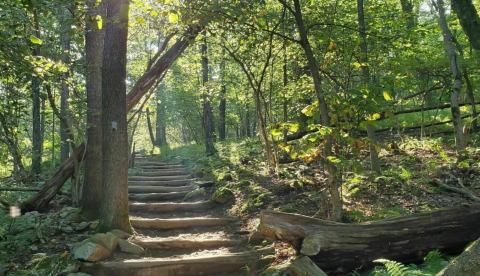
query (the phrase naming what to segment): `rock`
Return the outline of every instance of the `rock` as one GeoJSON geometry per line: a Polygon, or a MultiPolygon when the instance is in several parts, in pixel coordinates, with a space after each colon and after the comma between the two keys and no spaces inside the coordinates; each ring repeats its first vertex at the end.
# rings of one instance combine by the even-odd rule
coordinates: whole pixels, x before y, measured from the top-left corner
{"type": "Polygon", "coordinates": [[[293,276],[327,276],[327,274],[321,270],[318,266],[316,266],[310,258],[306,256],[304,256],[295,260],[291,263],[290,270],[290,275],[293,276]]]}
{"type": "Polygon", "coordinates": [[[230,189],[224,187],[217,190],[212,197],[212,200],[218,203],[222,203],[221,204],[225,203],[230,200],[234,199],[235,197],[233,193],[230,189]]]}
{"type": "Polygon", "coordinates": [[[74,243],[73,245],[69,246],[70,248],[70,252],[74,253],[76,250],[88,242],[93,242],[89,239],[91,238],[87,238],[80,242],[74,243]]]}
{"type": "Polygon", "coordinates": [[[70,233],[74,232],[74,229],[69,225],[63,225],[60,230],[65,233],[70,233]]]}
{"type": "Polygon", "coordinates": [[[261,276],[288,276],[289,274],[289,267],[290,263],[286,263],[286,264],[279,265],[270,267],[268,268],[260,274],[258,275],[261,276]]]}
{"type": "Polygon", "coordinates": [[[68,216],[73,213],[76,213],[78,209],[77,208],[69,207],[64,207],[60,212],[60,217],[64,219],[68,216]]]}
{"type": "Polygon", "coordinates": [[[195,171],[197,172],[193,172],[192,175],[194,178],[202,178],[204,175],[203,171],[195,171]]]}
{"type": "Polygon", "coordinates": [[[205,189],[203,188],[198,188],[188,193],[185,197],[186,200],[189,200],[196,199],[204,195],[205,193],[205,189]]]}
{"type": "Polygon", "coordinates": [[[90,226],[90,222],[83,222],[79,223],[79,224],[75,226],[75,230],[78,231],[82,231],[86,229],[90,226]]]}
{"type": "Polygon", "coordinates": [[[216,183],[213,181],[195,181],[194,184],[201,188],[208,187],[210,187],[214,185],[216,183]]]}
{"type": "Polygon", "coordinates": [[[96,234],[90,238],[91,241],[98,244],[102,246],[110,251],[110,253],[114,252],[118,244],[118,240],[119,240],[117,236],[110,232],[104,234],[100,233],[96,234]]]}
{"type": "Polygon", "coordinates": [[[324,238],[323,235],[319,234],[315,234],[307,236],[304,240],[303,240],[300,252],[305,255],[310,256],[314,256],[316,255],[320,252],[321,248],[321,241],[325,239],[324,238]]]}
{"type": "Polygon", "coordinates": [[[255,219],[254,224],[254,226],[250,232],[250,234],[248,240],[248,244],[256,246],[259,245],[261,245],[265,238],[263,236],[260,231],[260,221],[259,219],[255,219]]]}
{"type": "Polygon", "coordinates": [[[248,265],[250,273],[250,275],[257,275],[268,268],[268,266],[276,260],[276,256],[266,256],[262,258],[253,262],[248,265]]]}
{"type": "Polygon", "coordinates": [[[233,179],[232,175],[229,173],[228,173],[224,175],[221,180],[226,181],[232,181],[233,179]]]}
{"type": "Polygon", "coordinates": [[[98,227],[99,223],[98,221],[95,221],[90,224],[90,229],[96,229],[98,227]]]}
{"type": "Polygon", "coordinates": [[[112,229],[114,230],[110,231],[112,233],[120,239],[127,239],[132,236],[128,233],[118,229],[112,229]]]}
{"type": "Polygon", "coordinates": [[[145,253],[145,250],[141,247],[140,246],[125,240],[121,239],[119,239],[118,244],[121,251],[134,254],[137,255],[141,255],[145,253]]]}
{"type": "Polygon", "coordinates": [[[110,255],[110,251],[101,245],[91,242],[87,242],[76,250],[74,254],[74,258],[80,260],[91,262],[97,262],[105,259],[110,255]]]}
{"type": "Polygon", "coordinates": [[[31,272],[30,275],[35,276],[51,276],[64,275],[70,273],[77,272],[80,267],[80,263],[70,254],[57,254],[52,256],[42,259],[35,267],[31,272]]]}

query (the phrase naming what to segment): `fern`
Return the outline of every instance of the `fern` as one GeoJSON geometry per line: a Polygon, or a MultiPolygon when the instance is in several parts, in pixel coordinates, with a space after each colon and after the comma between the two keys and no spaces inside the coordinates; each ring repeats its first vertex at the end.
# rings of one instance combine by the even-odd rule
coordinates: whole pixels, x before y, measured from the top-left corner
{"type": "Polygon", "coordinates": [[[425,273],[418,269],[415,265],[405,266],[404,264],[397,262],[389,260],[384,259],[380,259],[375,261],[375,262],[379,262],[383,264],[385,266],[386,270],[377,268],[374,270],[374,276],[431,276],[433,275],[429,273],[425,273]]]}
{"type": "Polygon", "coordinates": [[[435,275],[443,269],[443,268],[449,263],[445,261],[444,257],[439,251],[435,250],[435,251],[428,252],[430,253],[424,258],[424,271],[431,273],[435,275]]]}

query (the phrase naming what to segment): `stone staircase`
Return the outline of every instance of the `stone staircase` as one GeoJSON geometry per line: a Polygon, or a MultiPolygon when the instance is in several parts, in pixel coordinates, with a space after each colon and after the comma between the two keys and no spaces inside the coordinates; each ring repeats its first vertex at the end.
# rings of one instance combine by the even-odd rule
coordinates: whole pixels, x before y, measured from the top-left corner
{"type": "Polygon", "coordinates": [[[259,259],[263,256],[274,254],[273,248],[268,248],[256,250],[246,250],[240,234],[237,230],[239,226],[235,220],[217,216],[220,207],[217,203],[209,201],[189,202],[184,202],[184,198],[188,193],[196,188],[187,169],[181,165],[175,165],[157,162],[150,158],[138,155],[135,160],[142,171],[129,178],[129,191],[131,223],[138,235],[130,241],[146,249],[146,255],[140,256],[117,254],[112,261],[96,263],[86,263],[82,265],[81,271],[96,276],[105,276],[109,275],[122,276],[158,276],[229,275],[233,276],[247,275],[245,266],[259,259]]]}

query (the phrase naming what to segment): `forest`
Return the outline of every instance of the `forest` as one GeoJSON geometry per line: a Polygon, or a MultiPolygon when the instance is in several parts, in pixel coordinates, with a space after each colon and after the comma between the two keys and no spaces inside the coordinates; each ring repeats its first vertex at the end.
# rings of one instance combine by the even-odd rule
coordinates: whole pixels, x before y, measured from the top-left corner
{"type": "Polygon", "coordinates": [[[0,4],[0,275],[76,276],[139,275],[171,276],[222,275],[300,276],[305,275],[401,276],[405,275],[480,276],[480,127],[476,105],[480,104],[480,0],[146,0],[3,0],[0,4]]]}

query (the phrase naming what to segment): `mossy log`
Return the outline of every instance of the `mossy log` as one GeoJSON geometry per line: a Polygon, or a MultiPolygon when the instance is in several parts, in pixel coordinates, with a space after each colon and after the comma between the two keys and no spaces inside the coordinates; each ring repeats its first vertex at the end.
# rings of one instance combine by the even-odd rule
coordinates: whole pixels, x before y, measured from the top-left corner
{"type": "Polygon", "coordinates": [[[360,223],[339,223],[312,218],[304,216],[265,210],[261,211],[260,229],[263,236],[273,240],[279,240],[292,244],[295,248],[300,249],[303,241],[307,236],[315,235],[320,244],[320,252],[311,258],[317,265],[329,275],[337,275],[359,267],[366,268],[374,266],[372,261],[382,258],[407,263],[413,263],[422,262],[424,257],[432,250],[439,250],[445,254],[460,254],[468,243],[479,238],[480,234],[480,204],[472,204],[467,207],[460,207],[444,209],[396,218],[360,223]],[[318,240],[319,235],[324,237],[318,240]]]}

